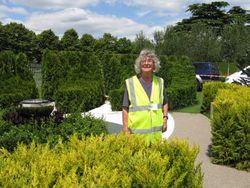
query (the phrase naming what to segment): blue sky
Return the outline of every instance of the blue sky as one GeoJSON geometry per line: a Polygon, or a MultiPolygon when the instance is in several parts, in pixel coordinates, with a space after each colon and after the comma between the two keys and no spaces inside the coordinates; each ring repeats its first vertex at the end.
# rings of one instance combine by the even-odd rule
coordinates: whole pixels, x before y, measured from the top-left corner
{"type": "MultiPolygon", "coordinates": [[[[210,0],[128,0],[124,1],[120,0],[32,0],[0,0],[0,21],[4,24],[11,22],[16,22],[24,24],[27,28],[37,33],[39,33],[47,29],[52,29],[58,36],[62,36],[65,31],[74,27],[80,37],[86,33],[91,34],[95,37],[101,37],[106,32],[111,34],[116,37],[126,37],[132,39],[142,30],[147,37],[152,38],[154,31],[164,30],[168,26],[173,25],[185,18],[190,17],[190,13],[186,12],[187,6],[196,3],[210,3],[210,0]]],[[[227,2],[232,6],[240,6],[246,10],[250,10],[250,0],[228,0],[227,2]]]]}

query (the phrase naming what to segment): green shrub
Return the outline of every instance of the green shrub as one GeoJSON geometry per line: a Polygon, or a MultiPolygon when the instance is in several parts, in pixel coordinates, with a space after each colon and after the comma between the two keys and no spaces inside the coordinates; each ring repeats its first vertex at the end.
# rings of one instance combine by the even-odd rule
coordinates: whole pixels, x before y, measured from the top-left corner
{"type": "Polygon", "coordinates": [[[112,55],[110,58],[110,54],[109,56],[105,56],[107,59],[105,63],[103,61],[103,65],[104,79],[105,91],[108,92],[113,89],[119,88],[120,87],[122,82],[121,81],[121,74],[123,70],[122,69],[121,63],[121,59],[120,55],[112,55]]]}
{"type": "Polygon", "coordinates": [[[43,85],[42,83],[43,96],[47,99],[51,99],[55,100],[57,105],[62,111],[67,112],[72,112],[89,110],[98,106],[103,103],[104,93],[104,80],[102,66],[99,59],[92,53],[88,53],[88,54],[76,51],[63,51],[61,52],[45,51],[43,58],[43,85]]]}
{"type": "Polygon", "coordinates": [[[187,142],[179,140],[173,140],[169,142],[159,142],[147,147],[142,138],[133,134],[129,137],[125,135],[108,135],[110,136],[91,137],[87,137],[80,140],[75,136],[71,138],[69,144],[64,144],[60,141],[52,150],[47,146],[33,143],[30,147],[21,144],[12,154],[5,150],[1,149],[0,162],[0,186],[13,187],[39,186],[44,187],[149,187],[178,187],[197,188],[203,186],[203,177],[200,165],[195,165],[195,161],[198,151],[197,147],[190,148],[187,142]]]}
{"type": "Polygon", "coordinates": [[[122,109],[123,100],[124,92],[124,88],[120,88],[120,89],[111,90],[109,93],[110,102],[112,105],[111,104],[112,110],[113,111],[121,111],[122,109]]]}
{"type": "Polygon", "coordinates": [[[106,134],[107,132],[105,125],[106,125],[104,121],[100,119],[95,119],[91,116],[87,116],[83,118],[79,115],[72,115],[67,118],[64,122],[59,125],[53,122],[43,123],[41,125],[35,124],[23,124],[17,126],[7,122],[0,120],[0,148],[2,147],[12,152],[16,147],[18,143],[22,143],[27,145],[31,144],[32,140],[38,143],[45,143],[49,142],[52,146],[59,141],[58,140],[60,137],[64,142],[68,141],[70,136],[74,134],[78,135],[80,137],[84,135],[88,136],[92,134],[95,135],[106,134]]]}
{"type": "MultiPolygon", "coordinates": [[[[46,49],[42,57],[42,84],[41,89],[42,93],[42,97],[49,100],[54,100],[54,95],[57,90],[59,86],[61,76],[62,77],[63,77],[61,72],[64,70],[60,63],[59,59],[55,52],[47,50],[46,49]]],[[[65,72],[67,70],[66,68],[65,72]]]]}
{"type": "Polygon", "coordinates": [[[38,90],[37,90],[35,82],[32,75],[32,72],[29,70],[27,57],[22,53],[20,53],[17,55],[10,51],[2,51],[4,52],[0,52],[0,81],[1,79],[0,86],[1,90],[0,91],[0,107],[3,108],[14,105],[20,101],[25,99],[36,98],[38,97],[38,90]]]}
{"type": "Polygon", "coordinates": [[[213,107],[212,130],[212,149],[211,153],[214,163],[227,165],[241,169],[245,170],[250,171],[250,111],[250,88],[241,86],[233,86],[238,89],[226,90],[220,90],[216,97],[214,101],[213,107]]]}
{"type": "Polygon", "coordinates": [[[19,76],[13,76],[11,77],[6,79],[2,79],[0,76],[1,81],[0,84],[1,89],[0,92],[0,106],[3,108],[10,106],[15,105],[22,100],[29,99],[37,98],[38,96],[38,91],[35,84],[34,80],[32,80],[30,81],[21,79],[19,76]]]}
{"type": "Polygon", "coordinates": [[[104,53],[100,58],[101,62],[102,62],[104,77],[105,93],[108,94],[111,90],[115,90],[122,87],[125,82],[125,78],[126,79],[133,75],[134,71],[134,62],[136,58],[134,55],[130,54],[125,54],[127,55],[121,54],[116,54],[104,53]]]}
{"type": "Polygon", "coordinates": [[[203,85],[202,95],[203,93],[203,100],[201,108],[201,112],[203,113],[210,112],[211,102],[213,102],[216,96],[218,91],[221,89],[229,89],[233,90],[238,87],[234,84],[230,84],[221,82],[208,82],[203,85]]]}
{"type": "Polygon", "coordinates": [[[105,122],[101,119],[95,119],[94,117],[90,116],[85,116],[83,119],[80,114],[72,114],[74,115],[70,115],[60,126],[60,130],[61,134],[60,136],[66,140],[68,140],[69,136],[75,134],[81,136],[86,135],[84,136],[96,135],[107,134],[107,131],[105,122]]]}
{"type": "Polygon", "coordinates": [[[191,62],[187,57],[181,57],[169,56],[171,57],[162,56],[161,59],[161,68],[159,74],[159,76],[163,78],[164,80],[165,85],[169,103],[169,107],[171,110],[176,109],[194,104],[196,101],[196,83],[194,67],[191,62]]]}
{"type": "Polygon", "coordinates": [[[168,90],[166,90],[169,101],[168,103],[169,107],[169,109],[174,110],[172,109],[177,109],[183,107],[188,106],[192,104],[196,101],[196,88],[194,85],[188,84],[187,85],[177,86],[173,87],[173,86],[166,89],[168,90]]]}
{"type": "Polygon", "coordinates": [[[65,112],[81,112],[88,111],[96,107],[101,105],[104,101],[104,97],[103,84],[98,81],[93,80],[93,81],[76,80],[74,81],[69,81],[59,86],[54,98],[56,102],[56,104],[59,110],[65,112]]]}

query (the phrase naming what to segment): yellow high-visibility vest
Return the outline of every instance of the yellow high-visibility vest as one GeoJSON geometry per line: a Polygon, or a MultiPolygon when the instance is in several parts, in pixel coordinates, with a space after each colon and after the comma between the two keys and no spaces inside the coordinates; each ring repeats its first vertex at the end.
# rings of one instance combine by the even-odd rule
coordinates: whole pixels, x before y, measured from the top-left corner
{"type": "Polygon", "coordinates": [[[163,85],[164,87],[163,79],[159,77],[153,76],[152,87],[151,95],[149,99],[146,93],[137,76],[134,76],[126,80],[126,84],[128,92],[128,95],[130,102],[128,117],[128,126],[133,134],[134,133],[143,134],[143,136],[146,140],[149,143],[162,138],[163,114],[162,110],[163,104],[163,85]]]}

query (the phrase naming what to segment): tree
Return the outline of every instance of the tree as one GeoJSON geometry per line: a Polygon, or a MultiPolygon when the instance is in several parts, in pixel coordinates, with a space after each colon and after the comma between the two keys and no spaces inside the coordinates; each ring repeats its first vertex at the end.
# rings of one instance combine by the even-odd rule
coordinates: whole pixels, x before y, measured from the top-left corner
{"type": "Polygon", "coordinates": [[[45,49],[54,50],[58,50],[59,48],[59,37],[55,35],[53,31],[50,29],[44,31],[38,35],[37,34],[36,41],[37,47],[38,47],[36,55],[37,62],[40,62],[41,60],[42,54],[45,49]]]}
{"type": "Polygon", "coordinates": [[[59,37],[55,35],[55,33],[50,29],[44,31],[38,35],[37,36],[37,43],[40,50],[48,49],[53,50],[58,50],[59,44],[59,37]]]}
{"type": "Polygon", "coordinates": [[[16,75],[20,76],[21,79],[26,80],[32,80],[33,82],[33,75],[30,69],[29,70],[29,65],[26,55],[23,53],[19,53],[16,57],[16,63],[15,67],[16,71],[16,75]]]}
{"type": "Polygon", "coordinates": [[[245,24],[250,23],[250,17],[248,13],[246,12],[250,12],[238,6],[235,6],[231,8],[227,13],[225,9],[229,4],[229,3],[222,1],[218,1],[220,2],[212,2],[208,4],[206,3],[189,5],[187,11],[191,12],[192,16],[188,19],[184,19],[180,22],[176,24],[178,25],[175,27],[176,31],[190,31],[193,25],[198,23],[202,23],[214,29],[220,37],[222,33],[225,26],[228,25],[240,23],[244,25],[245,24]]]}
{"type": "Polygon", "coordinates": [[[122,38],[118,39],[117,44],[117,52],[123,54],[130,54],[132,50],[132,44],[130,40],[124,37],[125,38],[122,38]]]}
{"type": "Polygon", "coordinates": [[[95,43],[96,41],[94,37],[90,34],[84,34],[80,40],[80,49],[84,52],[93,52],[94,50],[95,43]]]}
{"type": "Polygon", "coordinates": [[[155,50],[157,54],[163,54],[162,48],[163,50],[164,36],[164,31],[155,31],[154,34],[155,50]]]}
{"type": "Polygon", "coordinates": [[[238,6],[235,6],[233,7],[227,12],[229,17],[229,20],[230,24],[242,24],[244,25],[246,23],[250,23],[248,22],[248,18],[249,14],[246,13],[249,11],[242,9],[242,8],[238,6]]]}
{"type": "Polygon", "coordinates": [[[7,24],[4,26],[4,31],[6,36],[5,41],[4,39],[6,46],[2,49],[5,50],[10,50],[16,53],[22,52],[25,53],[30,61],[34,61],[35,57],[36,46],[35,41],[36,36],[34,32],[27,29],[26,29],[24,25],[12,22],[12,23],[7,24]]]}
{"type": "Polygon", "coordinates": [[[72,28],[72,29],[67,30],[64,34],[60,41],[60,46],[62,51],[63,50],[72,51],[79,50],[79,41],[77,32],[72,28]]]}
{"type": "Polygon", "coordinates": [[[5,29],[1,22],[0,23],[0,51],[2,51],[6,49],[7,45],[7,39],[6,41],[7,37],[7,34],[5,29]]]}
{"type": "Polygon", "coordinates": [[[192,27],[191,31],[188,36],[190,38],[186,41],[190,44],[184,45],[188,47],[187,54],[184,54],[190,57],[193,61],[213,61],[213,62],[221,60],[221,44],[214,30],[211,28],[204,24],[196,24],[192,27]]]}
{"type": "Polygon", "coordinates": [[[140,31],[137,35],[136,33],[136,37],[134,43],[133,41],[134,46],[133,53],[137,54],[141,52],[140,51],[144,49],[145,48],[153,49],[154,47],[152,41],[148,39],[145,35],[143,31],[140,31]]]}
{"type": "Polygon", "coordinates": [[[250,50],[250,42],[249,44],[250,38],[250,28],[246,27],[245,26],[241,24],[236,24],[238,25],[229,25],[225,27],[222,38],[222,53],[224,57],[228,62],[235,63],[246,64],[243,62],[247,62],[249,63],[250,58],[249,54],[250,50]]]}
{"type": "Polygon", "coordinates": [[[229,3],[222,1],[218,2],[213,2],[209,4],[206,3],[189,5],[187,11],[190,11],[192,15],[189,19],[185,19],[181,22],[177,23],[176,29],[181,31],[186,30],[186,31],[191,29],[193,24],[200,23],[200,22],[207,25],[212,27],[214,29],[220,34],[222,31],[225,24],[227,24],[228,20],[226,19],[227,15],[224,9],[222,9],[230,5],[229,4],[229,3]]]}
{"type": "Polygon", "coordinates": [[[189,41],[190,39],[190,34],[187,32],[176,32],[175,28],[171,26],[172,27],[167,27],[164,34],[164,40],[162,45],[161,54],[170,56],[171,55],[180,56],[187,55],[189,50],[190,50],[190,46],[193,44],[189,41]]]}
{"type": "Polygon", "coordinates": [[[98,40],[97,41],[95,46],[95,50],[98,52],[111,52],[116,53],[117,51],[117,38],[113,36],[109,33],[104,33],[103,37],[98,40]]]}
{"type": "Polygon", "coordinates": [[[169,55],[182,56],[186,56],[190,57],[192,61],[216,61],[220,60],[220,58],[221,46],[220,41],[213,30],[206,25],[201,23],[199,24],[194,24],[191,28],[189,32],[180,31],[176,32],[174,27],[168,27],[165,32],[164,39],[162,46],[162,54],[169,55]]]}
{"type": "Polygon", "coordinates": [[[114,89],[120,88],[122,81],[121,77],[122,71],[123,70],[121,64],[121,56],[119,55],[113,55],[106,63],[103,67],[104,75],[105,80],[104,78],[105,84],[104,82],[105,87],[105,91],[107,95],[109,92],[110,91],[114,89]]]}

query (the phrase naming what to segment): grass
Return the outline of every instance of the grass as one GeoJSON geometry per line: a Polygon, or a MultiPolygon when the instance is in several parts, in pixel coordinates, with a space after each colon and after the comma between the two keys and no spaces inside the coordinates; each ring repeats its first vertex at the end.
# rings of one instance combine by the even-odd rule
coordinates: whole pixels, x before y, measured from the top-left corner
{"type": "Polygon", "coordinates": [[[236,64],[225,62],[219,62],[218,65],[219,70],[221,75],[227,76],[228,74],[229,71],[229,75],[233,73],[238,71],[239,70],[236,65],[236,64]]]}
{"type": "Polygon", "coordinates": [[[202,103],[203,97],[202,92],[197,92],[197,103],[193,105],[179,109],[173,111],[175,112],[179,112],[192,113],[200,113],[202,103]]]}

